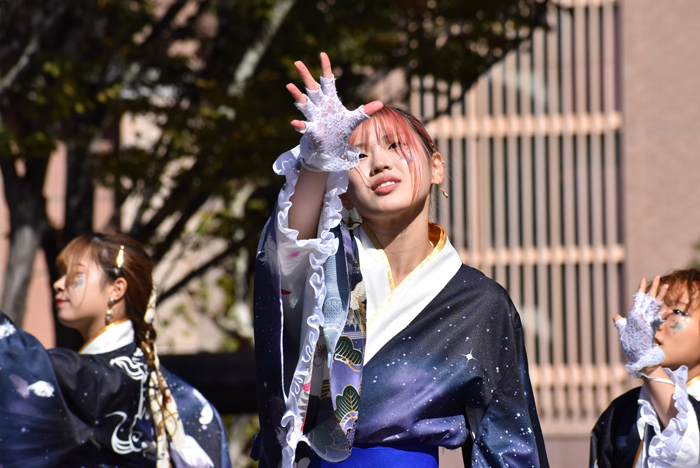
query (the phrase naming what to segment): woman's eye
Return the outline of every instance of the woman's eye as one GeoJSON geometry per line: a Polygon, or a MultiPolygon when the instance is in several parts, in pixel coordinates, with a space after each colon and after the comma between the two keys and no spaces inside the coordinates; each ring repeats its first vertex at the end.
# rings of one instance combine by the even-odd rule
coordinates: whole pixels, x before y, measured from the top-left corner
{"type": "Polygon", "coordinates": [[[366,154],[362,153],[359,154],[359,159],[367,158],[368,156],[366,154]]]}
{"type": "Polygon", "coordinates": [[[671,313],[683,316],[688,316],[689,314],[685,311],[679,309],[675,309],[671,311],[673,312],[671,313]]]}
{"type": "Polygon", "coordinates": [[[391,144],[390,144],[388,148],[390,150],[398,149],[401,145],[401,143],[399,142],[395,142],[391,144]]]}

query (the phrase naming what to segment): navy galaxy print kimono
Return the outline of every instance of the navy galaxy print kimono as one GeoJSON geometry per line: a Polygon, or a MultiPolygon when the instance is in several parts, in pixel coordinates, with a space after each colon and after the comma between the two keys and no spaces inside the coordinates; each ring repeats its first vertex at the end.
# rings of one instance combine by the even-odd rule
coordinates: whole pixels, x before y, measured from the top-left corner
{"type": "MultiPolygon", "coordinates": [[[[141,468],[156,466],[155,444],[146,395],[148,374],[142,352],[133,341],[133,329],[130,321],[114,324],[86,347],[81,354],[59,348],[46,351],[33,336],[16,328],[8,318],[0,312],[0,468],[98,467],[141,468]],[[111,350],[97,354],[90,353],[100,348],[111,350]]],[[[196,389],[161,367],[162,372],[171,390],[187,435],[192,437],[212,462],[197,465],[203,467],[230,468],[226,434],[218,413],[196,389]]],[[[173,466],[177,468],[190,466],[175,462],[173,466]]]]}
{"type": "Polygon", "coordinates": [[[437,466],[437,447],[462,448],[466,467],[548,467],[528,372],[520,319],[505,290],[480,272],[464,265],[439,226],[431,224],[430,233],[434,251],[400,285],[395,285],[383,250],[367,226],[350,232],[341,220],[339,195],[347,186],[347,173],[330,173],[318,239],[298,241],[296,231],[288,230],[286,220],[296,179],[297,149],[282,155],[275,164],[276,171],[288,179],[279,197],[278,207],[264,231],[258,250],[255,283],[255,337],[258,368],[258,398],[261,429],[252,452],[262,467],[325,466],[342,461],[339,466],[437,466]]]}

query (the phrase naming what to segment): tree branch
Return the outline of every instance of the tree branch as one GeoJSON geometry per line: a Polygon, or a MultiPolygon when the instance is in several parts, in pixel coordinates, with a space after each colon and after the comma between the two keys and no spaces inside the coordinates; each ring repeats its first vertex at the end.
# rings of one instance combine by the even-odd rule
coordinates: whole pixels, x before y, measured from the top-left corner
{"type": "Polygon", "coordinates": [[[252,46],[247,49],[234,74],[234,80],[229,86],[227,92],[229,96],[236,97],[242,95],[245,88],[245,82],[251,77],[281,25],[294,4],[296,0],[277,0],[272,9],[272,13],[269,22],[262,30],[261,34],[252,46]]]}
{"type": "Polygon", "coordinates": [[[169,28],[170,24],[181,10],[187,4],[188,0],[177,0],[170,6],[168,10],[163,16],[158,23],[153,26],[151,33],[143,42],[141,45],[145,47],[149,46],[154,41],[165,31],[169,28]]]}
{"type": "Polygon", "coordinates": [[[154,262],[159,262],[167,252],[175,241],[177,240],[185,229],[188,222],[192,217],[209,198],[209,194],[198,194],[193,197],[182,212],[180,217],[173,227],[172,227],[164,240],[155,246],[155,250],[152,256],[154,262]]]}
{"type": "Polygon", "coordinates": [[[129,235],[144,243],[146,243],[163,221],[176,212],[178,208],[178,201],[182,199],[187,199],[192,189],[191,180],[199,174],[205,163],[198,161],[186,172],[184,180],[180,180],[177,186],[170,192],[164,205],[144,224],[138,219],[135,220],[130,229],[129,235]]]}
{"type": "Polygon", "coordinates": [[[216,266],[232,254],[244,246],[247,241],[257,233],[249,232],[239,241],[231,241],[226,249],[221,252],[199,267],[193,270],[163,293],[158,296],[158,300],[162,302],[177,292],[192,280],[202,275],[210,269],[216,266]]]}
{"type": "Polygon", "coordinates": [[[36,28],[26,45],[19,58],[12,68],[0,79],[0,95],[5,93],[14,83],[20,74],[30,63],[30,58],[38,51],[40,42],[44,34],[65,11],[69,2],[56,2],[59,6],[54,6],[55,10],[52,14],[45,18],[41,14],[41,9],[36,13],[33,22],[36,28]]]}

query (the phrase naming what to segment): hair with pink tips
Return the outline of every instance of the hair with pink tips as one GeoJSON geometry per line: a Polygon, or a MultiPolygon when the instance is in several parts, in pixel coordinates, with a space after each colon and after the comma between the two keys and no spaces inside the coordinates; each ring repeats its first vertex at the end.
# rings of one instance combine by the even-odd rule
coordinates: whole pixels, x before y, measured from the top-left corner
{"type": "Polygon", "coordinates": [[[369,141],[373,131],[377,141],[382,142],[402,142],[399,151],[409,164],[409,169],[412,177],[414,198],[420,187],[422,168],[421,164],[414,164],[414,155],[423,155],[429,162],[431,156],[438,151],[437,146],[420,120],[407,110],[391,106],[385,106],[373,114],[370,119],[362,122],[353,133],[348,142],[356,147],[362,141],[369,141]]]}

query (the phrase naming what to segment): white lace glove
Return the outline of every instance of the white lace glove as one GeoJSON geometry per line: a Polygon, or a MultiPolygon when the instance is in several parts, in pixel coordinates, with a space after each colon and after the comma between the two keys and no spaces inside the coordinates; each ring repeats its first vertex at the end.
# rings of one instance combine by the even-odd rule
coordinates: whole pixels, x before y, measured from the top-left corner
{"type": "Polygon", "coordinates": [[[303,113],[307,120],[305,129],[300,143],[302,159],[307,169],[328,172],[338,172],[348,170],[355,167],[359,162],[360,150],[346,142],[356,127],[363,121],[369,118],[361,106],[353,111],[349,111],[338,98],[334,78],[329,79],[321,77],[321,82],[318,90],[306,90],[307,101],[303,104],[295,103],[296,107],[303,113]]]}
{"type": "Polygon", "coordinates": [[[665,359],[665,352],[660,348],[654,346],[655,342],[654,337],[660,325],[664,322],[658,312],[663,302],[657,300],[645,293],[637,292],[634,297],[634,303],[628,319],[622,318],[614,323],[620,335],[622,349],[628,360],[626,370],[637,378],[641,376],[641,369],[659,364],[665,359]]]}

